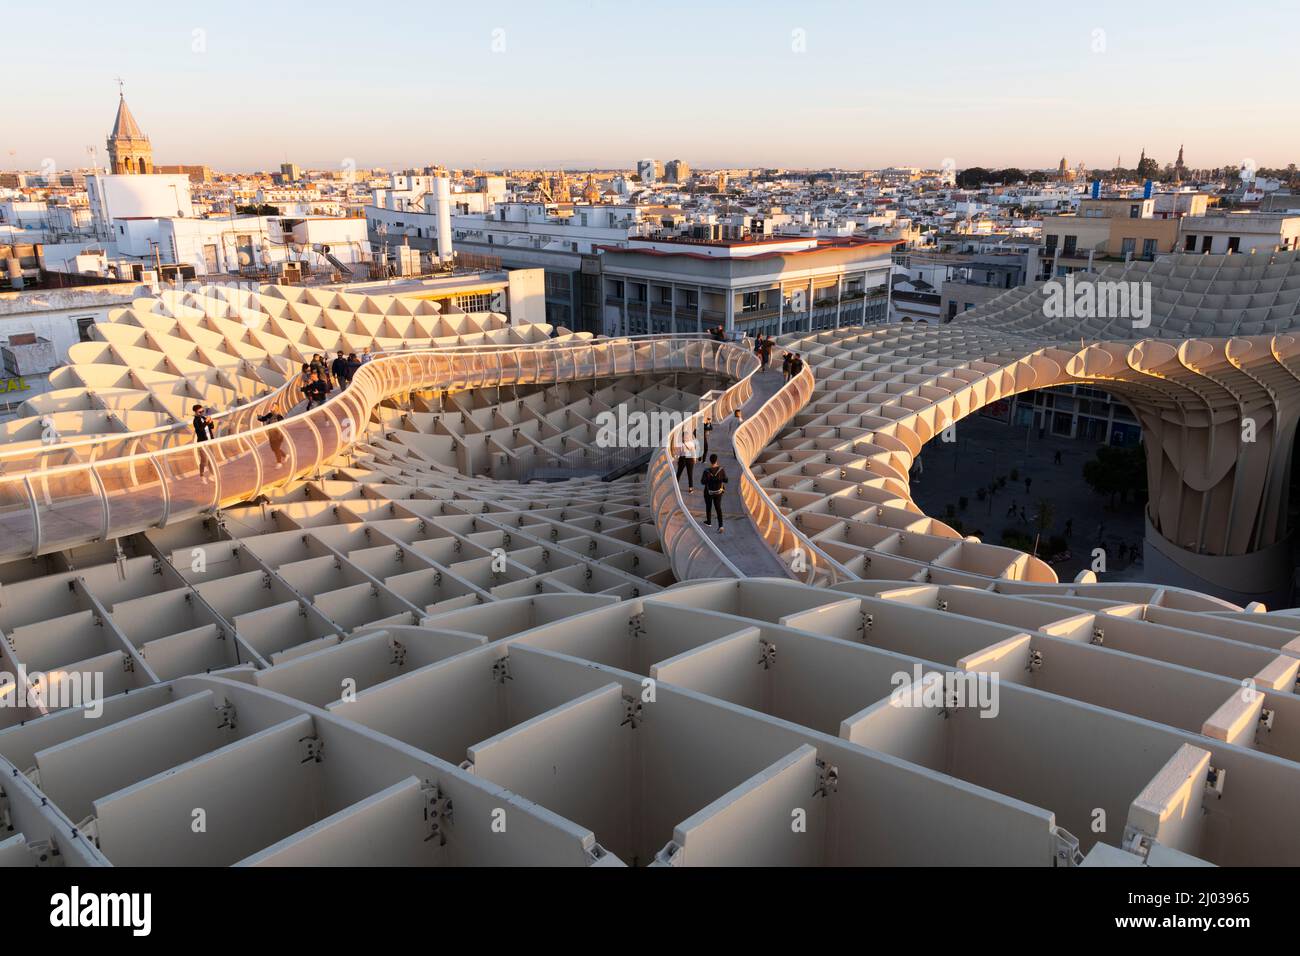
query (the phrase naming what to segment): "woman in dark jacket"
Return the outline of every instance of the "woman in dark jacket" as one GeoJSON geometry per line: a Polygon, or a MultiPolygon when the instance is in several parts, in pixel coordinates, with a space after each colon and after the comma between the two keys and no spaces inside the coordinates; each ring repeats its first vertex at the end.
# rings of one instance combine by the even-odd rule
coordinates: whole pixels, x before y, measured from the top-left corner
{"type": "Polygon", "coordinates": [[[722,534],[723,528],[722,497],[728,480],[725,471],[718,462],[718,457],[715,452],[709,459],[709,467],[704,470],[702,477],[702,483],[705,502],[706,517],[705,524],[711,525],[713,511],[717,511],[718,523],[718,532],[722,534]]]}

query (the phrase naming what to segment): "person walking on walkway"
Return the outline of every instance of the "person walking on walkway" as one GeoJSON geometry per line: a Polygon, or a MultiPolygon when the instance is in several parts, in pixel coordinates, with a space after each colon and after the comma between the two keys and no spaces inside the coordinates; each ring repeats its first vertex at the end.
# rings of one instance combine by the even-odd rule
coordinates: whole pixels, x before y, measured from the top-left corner
{"type": "Polygon", "coordinates": [[[330,371],[334,380],[340,388],[346,387],[347,381],[347,360],[342,352],[340,351],[330,365],[330,371]]]}
{"type": "MultiPolygon", "coordinates": [[[[195,404],[192,408],[194,415],[192,423],[196,442],[205,442],[211,439],[215,434],[215,424],[213,420],[207,413],[203,405],[195,404]]],[[[207,466],[207,457],[200,449],[198,453],[199,461],[199,477],[206,482],[210,480],[206,476],[207,466]]]]}
{"type": "Polygon", "coordinates": [[[792,353],[788,351],[784,353],[782,363],[782,373],[784,377],[784,380],[788,382],[790,377],[790,369],[792,361],[792,353]]]}
{"type": "Polygon", "coordinates": [[[676,478],[679,482],[684,470],[688,478],[688,493],[694,493],[694,482],[693,471],[698,452],[696,433],[692,431],[690,438],[685,441],[681,447],[677,460],[676,478]]]}
{"type": "Polygon", "coordinates": [[[713,429],[713,425],[710,422],[708,416],[704,416],[702,430],[703,435],[702,448],[700,459],[702,461],[707,461],[709,456],[709,443],[710,433],[713,429]]]}
{"type": "Polygon", "coordinates": [[[346,365],[346,385],[350,386],[356,373],[360,368],[362,364],[355,353],[349,353],[346,365]]]}
{"type": "Polygon", "coordinates": [[[773,337],[769,336],[761,343],[761,369],[766,372],[770,365],[772,352],[774,345],[773,337]]]}
{"type": "Polygon", "coordinates": [[[706,517],[705,524],[711,527],[712,513],[716,510],[718,521],[718,533],[723,533],[723,517],[722,502],[724,490],[728,480],[725,471],[718,462],[718,457],[716,453],[709,457],[709,465],[702,474],[702,481],[705,503],[706,517]]]}
{"type": "Polygon", "coordinates": [[[803,361],[797,353],[792,353],[789,374],[789,379],[793,379],[799,375],[803,369],[803,361]]]}
{"type": "MultiPolygon", "coordinates": [[[[287,457],[283,447],[284,437],[282,430],[274,429],[269,432],[269,445],[275,457],[277,464],[283,464],[287,457]]],[[[274,411],[258,416],[257,420],[265,425],[277,423],[284,420],[284,416],[278,412],[274,411]]]]}
{"type": "Polygon", "coordinates": [[[323,355],[318,354],[311,359],[311,363],[312,371],[322,377],[327,373],[328,369],[327,364],[323,355]]]}

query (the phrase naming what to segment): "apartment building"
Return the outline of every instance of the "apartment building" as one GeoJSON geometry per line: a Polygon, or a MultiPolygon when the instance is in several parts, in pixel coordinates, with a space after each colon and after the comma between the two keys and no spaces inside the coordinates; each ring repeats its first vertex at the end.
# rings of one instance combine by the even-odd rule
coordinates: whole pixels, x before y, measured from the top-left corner
{"type": "Polygon", "coordinates": [[[211,168],[204,164],[174,164],[172,165],[158,165],[154,167],[156,173],[163,174],[179,174],[186,175],[192,183],[203,184],[212,182],[214,177],[211,168]]]}
{"type": "Polygon", "coordinates": [[[432,254],[445,234],[447,254],[453,246],[462,253],[491,257],[507,269],[543,269],[547,322],[579,331],[597,331],[601,328],[598,247],[625,244],[630,233],[641,228],[643,208],[626,204],[563,204],[509,201],[504,176],[478,176],[473,190],[446,191],[445,221],[442,214],[434,177],[396,173],[386,187],[375,189],[365,211],[367,229],[374,254],[388,259],[400,254],[401,247],[432,254]]]}
{"type": "Polygon", "coordinates": [[[629,238],[626,247],[604,247],[601,257],[605,334],[645,334],[698,331],[721,325],[729,335],[780,335],[788,332],[821,330],[886,321],[888,313],[888,281],[892,243],[855,239],[775,238],[704,241],[686,238],[629,238]]]}
{"type": "Polygon", "coordinates": [[[1300,248],[1300,215],[1277,212],[1226,212],[1182,219],[1178,247],[1181,251],[1215,254],[1265,252],[1300,248]]]}
{"type": "Polygon", "coordinates": [[[1133,259],[1152,260],[1175,249],[1179,233],[1180,219],[1155,217],[1155,198],[1091,198],[1082,200],[1076,213],[1044,216],[1042,224],[1042,268],[1038,277],[1062,276],[1076,271],[1089,269],[1093,263],[1103,260],[1122,261],[1133,259]]]}
{"type": "Polygon", "coordinates": [[[545,274],[547,322],[578,331],[598,332],[602,330],[600,249],[626,247],[630,237],[654,225],[652,208],[627,204],[571,204],[551,205],[540,203],[506,202],[495,205],[489,213],[451,216],[455,247],[463,252],[496,257],[504,267],[516,269],[541,268],[545,274]]]}
{"type": "Polygon", "coordinates": [[[638,160],[636,171],[642,183],[651,184],[662,181],[664,177],[664,165],[662,161],[650,158],[638,160]]]}

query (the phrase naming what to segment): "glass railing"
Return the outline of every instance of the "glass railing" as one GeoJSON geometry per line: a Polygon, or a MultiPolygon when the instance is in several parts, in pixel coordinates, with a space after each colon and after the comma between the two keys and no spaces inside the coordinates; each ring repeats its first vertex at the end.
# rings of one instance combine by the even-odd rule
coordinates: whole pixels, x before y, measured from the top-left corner
{"type": "Polygon", "coordinates": [[[700,526],[688,508],[675,472],[676,458],[691,448],[686,436],[697,435],[704,419],[717,423],[745,404],[752,394],[752,377],[760,365],[747,340],[740,344],[721,343],[708,338],[701,342],[708,346],[718,374],[735,379],[735,383],[672,429],[663,445],[654,450],[647,467],[647,484],[652,508],[661,539],[661,548],[669,557],[677,580],[744,576],[700,526]]]}
{"type": "MultiPolygon", "coordinates": [[[[567,341],[553,340],[531,345],[475,346],[387,353],[360,367],[349,387],[317,407],[272,424],[258,425],[251,413],[240,420],[251,426],[208,440],[87,462],[48,466],[0,477],[0,560],[52,552],[115,538],[251,500],[315,473],[362,436],[374,408],[386,398],[413,390],[456,390],[476,387],[539,384],[648,372],[697,371],[739,380],[712,404],[714,414],[728,414],[749,396],[748,378],[758,362],[744,346],[686,336],[567,341]]],[[[680,578],[738,574],[689,516],[663,448],[651,461],[649,485],[663,548],[680,578]]]]}
{"type": "Polygon", "coordinates": [[[740,492],[745,508],[762,538],[777,555],[792,577],[823,587],[858,578],[813,543],[774,503],[753,474],[750,466],[764,447],[808,402],[814,390],[814,378],[810,365],[805,365],[799,374],[787,383],[755,413],[737,427],[733,436],[733,447],[740,469],[740,492]]]}
{"type": "MultiPolygon", "coordinates": [[[[0,447],[0,475],[45,469],[65,465],[126,457],[191,443],[195,440],[189,422],[178,422],[132,431],[62,438],[52,433],[50,439],[37,444],[14,444],[0,447]]],[[[286,415],[304,400],[301,373],[291,373],[284,384],[239,406],[211,414],[217,431],[232,434],[251,429],[258,418],[274,411],[286,415]]],[[[512,342],[499,345],[485,343],[474,348],[517,348],[521,344],[545,344],[572,340],[579,335],[571,332],[569,337],[533,343],[512,342]]],[[[374,355],[389,354],[378,350],[374,355]]],[[[206,404],[200,398],[195,403],[206,404]]]]}

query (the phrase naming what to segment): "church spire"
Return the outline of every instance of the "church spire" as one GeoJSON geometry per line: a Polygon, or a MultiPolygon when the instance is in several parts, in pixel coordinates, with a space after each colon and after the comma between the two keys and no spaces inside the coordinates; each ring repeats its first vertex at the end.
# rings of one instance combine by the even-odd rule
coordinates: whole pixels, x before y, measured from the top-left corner
{"type": "Polygon", "coordinates": [[[144,134],[125,101],[122,81],[119,77],[119,104],[112,130],[107,140],[110,167],[114,174],[148,174],[153,172],[152,149],[148,137],[144,134]]]}

